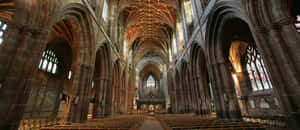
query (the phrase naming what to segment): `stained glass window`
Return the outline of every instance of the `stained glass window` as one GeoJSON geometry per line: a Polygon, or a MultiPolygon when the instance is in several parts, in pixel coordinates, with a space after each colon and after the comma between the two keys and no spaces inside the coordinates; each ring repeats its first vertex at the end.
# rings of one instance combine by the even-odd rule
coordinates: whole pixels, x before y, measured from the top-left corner
{"type": "Polygon", "coordinates": [[[147,80],[147,88],[155,88],[155,81],[152,75],[150,75],[147,80]]]}
{"type": "Polygon", "coordinates": [[[7,29],[7,24],[4,22],[0,20],[0,46],[3,42],[3,38],[4,39],[5,32],[7,29]]]}
{"type": "Polygon", "coordinates": [[[40,69],[46,72],[54,74],[57,72],[58,59],[55,54],[52,50],[46,50],[48,51],[44,51],[42,55],[42,58],[40,62],[39,69],[40,69]]]}
{"type": "Polygon", "coordinates": [[[300,32],[300,15],[297,15],[296,23],[295,24],[297,31],[298,32],[300,32]]]}
{"type": "Polygon", "coordinates": [[[248,60],[246,65],[247,71],[249,75],[250,80],[253,91],[267,90],[268,89],[272,88],[271,81],[270,83],[269,77],[265,68],[264,62],[259,53],[256,49],[251,46],[249,46],[247,50],[247,58],[248,60]]]}

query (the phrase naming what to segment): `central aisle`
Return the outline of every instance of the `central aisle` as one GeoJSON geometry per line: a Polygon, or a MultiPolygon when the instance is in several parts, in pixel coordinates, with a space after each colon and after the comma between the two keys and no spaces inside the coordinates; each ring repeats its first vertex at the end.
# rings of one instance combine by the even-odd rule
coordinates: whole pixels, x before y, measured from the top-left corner
{"type": "Polygon", "coordinates": [[[147,117],[146,118],[143,124],[141,125],[140,130],[164,130],[159,121],[154,117],[149,116],[147,117]]]}

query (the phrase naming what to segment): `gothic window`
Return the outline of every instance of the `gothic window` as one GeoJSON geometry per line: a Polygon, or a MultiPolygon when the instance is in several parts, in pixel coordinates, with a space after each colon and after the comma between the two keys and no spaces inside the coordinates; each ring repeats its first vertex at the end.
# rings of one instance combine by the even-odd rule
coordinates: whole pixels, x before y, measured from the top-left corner
{"type": "Polygon", "coordinates": [[[147,88],[155,88],[155,81],[153,76],[151,75],[150,75],[147,80],[147,88]]]}
{"type": "Polygon", "coordinates": [[[254,48],[251,46],[249,46],[247,50],[247,65],[246,63],[247,72],[248,72],[251,83],[251,84],[253,91],[257,91],[271,89],[272,87],[269,77],[265,68],[264,62],[262,58],[256,48],[254,48]]]}
{"type": "Polygon", "coordinates": [[[300,15],[297,15],[296,23],[295,24],[297,31],[298,32],[300,32],[300,15]]]}
{"type": "Polygon", "coordinates": [[[4,22],[0,20],[0,45],[3,43],[4,35],[7,28],[7,24],[4,22]]]}
{"type": "Polygon", "coordinates": [[[68,75],[67,79],[70,80],[71,80],[72,76],[72,71],[70,70],[68,74],[68,75]]]}
{"type": "Polygon", "coordinates": [[[193,22],[194,14],[192,6],[191,0],[186,0],[183,2],[185,15],[186,21],[188,25],[192,23],[193,22]]]}
{"type": "Polygon", "coordinates": [[[41,61],[40,62],[39,69],[40,69],[48,73],[55,74],[56,74],[58,65],[58,59],[54,52],[51,50],[46,50],[48,51],[44,51],[42,57],[41,61]]]}
{"type": "Polygon", "coordinates": [[[92,88],[96,87],[95,86],[94,81],[92,81],[92,88]]]}
{"type": "Polygon", "coordinates": [[[107,0],[104,0],[104,3],[102,13],[102,18],[105,20],[103,21],[107,21],[108,15],[108,7],[107,0]]]}

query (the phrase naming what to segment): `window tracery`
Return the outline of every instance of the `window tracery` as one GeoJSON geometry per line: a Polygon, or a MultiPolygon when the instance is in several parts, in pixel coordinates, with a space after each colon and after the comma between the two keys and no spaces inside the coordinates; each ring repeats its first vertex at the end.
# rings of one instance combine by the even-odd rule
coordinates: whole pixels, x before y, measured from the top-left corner
{"type": "Polygon", "coordinates": [[[249,75],[250,80],[253,91],[257,91],[270,89],[273,88],[266,70],[264,62],[261,56],[257,50],[258,49],[251,47],[253,46],[249,46],[247,50],[247,63],[246,65],[247,71],[249,75]]]}
{"type": "Polygon", "coordinates": [[[56,74],[58,65],[58,59],[55,53],[51,50],[47,50],[43,52],[42,58],[40,62],[39,69],[43,70],[44,71],[52,74],[56,74]]]}
{"type": "Polygon", "coordinates": [[[151,75],[150,75],[147,80],[147,86],[146,84],[147,88],[155,88],[155,81],[153,76],[151,75]]]}

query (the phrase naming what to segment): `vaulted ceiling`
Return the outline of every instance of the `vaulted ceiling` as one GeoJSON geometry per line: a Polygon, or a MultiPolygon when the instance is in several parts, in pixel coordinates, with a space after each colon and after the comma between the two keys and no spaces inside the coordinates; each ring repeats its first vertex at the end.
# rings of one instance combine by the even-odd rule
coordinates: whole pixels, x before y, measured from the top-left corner
{"type": "Polygon", "coordinates": [[[119,7],[121,7],[121,11],[120,16],[121,14],[123,18],[123,22],[125,29],[125,33],[124,35],[127,42],[127,47],[128,49],[132,48],[133,50],[134,57],[133,61],[137,61],[146,54],[150,53],[154,53],[160,56],[164,59],[168,58],[168,48],[170,47],[170,43],[173,31],[175,30],[178,8],[178,0],[119,0],[119,7]],[[132,44],[135,43],[136,45],[132,44]],[[131,46],[134,45],[134,47],[131,46]]]}

